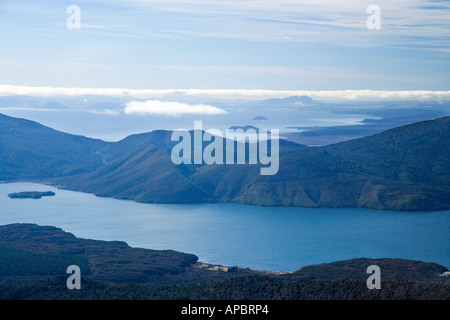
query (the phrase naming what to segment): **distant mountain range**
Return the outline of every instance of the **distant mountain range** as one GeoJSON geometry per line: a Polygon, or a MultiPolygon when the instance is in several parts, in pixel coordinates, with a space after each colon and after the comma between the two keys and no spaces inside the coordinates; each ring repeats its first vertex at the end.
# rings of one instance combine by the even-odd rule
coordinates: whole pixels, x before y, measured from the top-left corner
{"type": "MultiPolygon", "coordinates": [[[[353,123],[345,125],[301,126],[287,127],[289,130],[295,129],[300,131],[296,131],[285,132],[283,135],[287,140],[302,144],[311,145],[326,145],[343,141],[350,140],[377,134],[390,129],[418,122],[449,116],[448,108],[435,102],[432,106],[420,105],[409,105],[401,104],[388,107],[384,106],[369,105],[356,111],[358,106],[335,106],[331,114],[341,115],[346,114],[350,115],[355,113],[367,118],[358,123],[353,123]]],[[[330,107],[325,105],[325,108],[330,107]]]]}
{"type": "Polygon", "coordinates": [[[258,105],[261,106],[269,106],[286,107],[290,107],[313,106],[317,106],[322,104],[322,103],[311,98],[307,96],[288,96],[290,97],[282,98],[277,98],[267,99],[259,102],[258,105]]]}
{"type": "Polygon", "coordinates": [[[55,184],[63,188],[93,193],[98,195],[144,202],[172,203],[207,202],[235,202],[254,205],[276,206],[331,207],[359,207],[411,211],[450,210],[450,116],[396,128],[371,136],[321,147],[309,147],[282,140],[280,142],[280,170],[275,176],[260,176],[260,165],[176,165],[171,162],[170,153],[176,142],[170,141],[171,131],[160,130],[130,136],[118,142],[108,142],[60,132],[31,121],[0,115],[0,181],[35,181],[55,184]]]}

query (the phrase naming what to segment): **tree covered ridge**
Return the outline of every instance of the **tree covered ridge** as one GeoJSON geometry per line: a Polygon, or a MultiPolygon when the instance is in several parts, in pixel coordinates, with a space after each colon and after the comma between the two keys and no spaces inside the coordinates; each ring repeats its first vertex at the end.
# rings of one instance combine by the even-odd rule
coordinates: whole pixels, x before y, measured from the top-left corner
{"type": "Polygon", "coordinates": [[[450,287],[448,283],[428,283],[412,281],[392,280],[381,281],[381,290],[368,290],[365,281],[344,279],[336,280],[292,281],[288,282],[265,276],[247,276],[237,277],[215,283],[192,286],[153,286],[129,283],[118,285],[82,277],[82,290],[68,290],[66,286],[66,277],[59,276],[31,284],[5,285],[0,284],[0,300],[20,300],[24,299],[51,300],[450,300],[450,287]]]}
{"type": "Polygon", "coordinates": [[[176,165],[171,161],[170,152],[175,143],[170,140],[171,132],[162,130],[133,135],[114,143],[72,135],[54,130],[31,121],[0,115],[0,181],[11,181],[24,180],[51,183],[68,189],[93,193],[97,195],[152,203],[231,202],[268,206],[330,207],[352,207],[412,211],[450,210],[450,116],[396,128],[371,136],[321,147],[308,147],[280,140],[280,168],[278,174],[271,176],[260,176],[260,165],[176,165]]]}

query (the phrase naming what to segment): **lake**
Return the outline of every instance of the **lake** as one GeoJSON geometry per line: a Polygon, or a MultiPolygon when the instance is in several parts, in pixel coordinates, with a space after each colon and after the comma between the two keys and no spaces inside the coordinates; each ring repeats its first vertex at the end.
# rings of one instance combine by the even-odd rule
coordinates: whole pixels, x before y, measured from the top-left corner
{"type": "Polygon", "coordinates": [[[379,258],[401,258],[434,262],[450,267],[450,218],[450,211],[438,212],[402,212],[352,208],[297,208],[249,206],[229,203],[176,205],[156,204],[143,204],[130,201],[97,197],[91,194],[63,190],[32,183],[9,183],[0,185],[0,225],[15,223],[32,223],[56,226],[81,238],[126,241],[130,246],[157,249],[172,249],[197,255],[202,262],[232,266],[247,267],[264,270],[294,271],[302,266],[360,257],[379,258]],[[49,190],[55,192],[57,196],[38,199],[10,199],[7,195],[12,192],[49,190]]]}

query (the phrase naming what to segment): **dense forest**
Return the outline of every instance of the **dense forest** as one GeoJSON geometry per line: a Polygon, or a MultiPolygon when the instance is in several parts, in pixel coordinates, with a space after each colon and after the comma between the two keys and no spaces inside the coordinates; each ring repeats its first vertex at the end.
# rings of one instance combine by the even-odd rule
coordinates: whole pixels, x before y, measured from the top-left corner
{"type": "Polygon", "coordinates": [[[279,280],[269,276],[249,276],[237,277],[216,283],[191,286],[154,286],[135,284],[127,284],[117,285],[94,280],[90,278],[81,278],[81,290],[68,290],[66,286],[66,278],[61,276],[31,284],[9,285],[0,285],[0,299],[5,300],[9,299],[70,300],[74,299],[103,300],[450,300],[450,287],[448,283],[429,283],[410,281],[392,280],[382,281],[380,290],[368,290],[365,281],[357,280],[334,280],[296,281],[292,282],[279,280]]]}

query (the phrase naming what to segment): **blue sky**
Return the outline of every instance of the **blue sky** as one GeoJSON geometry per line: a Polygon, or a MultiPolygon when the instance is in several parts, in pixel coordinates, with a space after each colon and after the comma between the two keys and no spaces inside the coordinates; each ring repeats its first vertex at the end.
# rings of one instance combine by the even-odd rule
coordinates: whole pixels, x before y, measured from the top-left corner
{"type": "Polygon", "coordinates": [[[1,1],[0,3],[0,85],[98,88],[163,89],[251,89],[274,90],[342,90],[346,89],[395,90],[450,90],[450,1],[394,0],[348,1],[241,0],[219,1],[215,0],[87,1],[1,1]],[[69,15],[65,12],[69,5],[78,5],[81,10],[81,29],[69,30],[65,24],[69,15]],[[370,15],[365,11],[369,5],[378,5],[381,10],[381,30],[369,30],[365,24],[370,15]]]}

